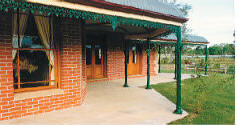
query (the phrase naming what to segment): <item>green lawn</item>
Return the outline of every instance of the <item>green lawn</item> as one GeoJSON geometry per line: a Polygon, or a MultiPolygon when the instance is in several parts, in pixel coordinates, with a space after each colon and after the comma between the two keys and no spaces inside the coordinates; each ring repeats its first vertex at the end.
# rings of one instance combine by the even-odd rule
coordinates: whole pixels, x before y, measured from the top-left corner
{"type": "MultiPolygon", "coordinates": [[[[234,111],[235,107],[234,86],[234,75],[216,74],[211,74],[207,77],[195,78],[184,80],[182,82],[182,108],[190,114],[188,116],[180,120],[172,122],[171,124],[234,124],[234,111]]],[[[159,92],[165,96],[170,100],[175,103],[176,101],[176,85],[173,81],[173,83],[167,83],[154,85],[152,86],[155,90],[159,92]]]]}

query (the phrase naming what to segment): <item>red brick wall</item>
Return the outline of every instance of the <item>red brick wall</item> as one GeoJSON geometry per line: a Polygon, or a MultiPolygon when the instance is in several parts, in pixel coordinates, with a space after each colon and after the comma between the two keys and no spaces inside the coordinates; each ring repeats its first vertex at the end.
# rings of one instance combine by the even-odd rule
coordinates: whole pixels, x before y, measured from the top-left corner
{"type": "Polygon", "coordinates": [[[61,26],[63,35],[62,38],[62,44],[60,52],[61,64],[61,89],[65,91],[63,95],[57,95],[19,100],[14,100],[13,78],[12,49],[11,51],[12,46],[11,37],[11,23],[8,22],[12,19],[11,14],[1,13],[0,11],[0,109],[1,107],[0,114],[0,120],[5,120],[24,116],[56,110],[80,105],[81,103],[81,83],[86,80],[82,78],[82,66],[81,33],[82,33],[81,28],[81,23],[77,20],[63,19],[61,26]]]}
{"type": "Polygon", "coordinates": [[[150,72],[151,76],[155,76],[158,75],[158,50],[156,49],[152,49],[151,53],[150,54],[150,72]]]}
{"type": "Polygon", "coordinates": [[[11,16],[10,14],[2,13],[0,11],[0,120],[8,119],[10,115],[13,115],[14,113],[14,98],[13,79],[13,69],[12,52],[11,47],[12,49],[11,38],[11,23],[9,23],[9,20],[11,20],[11,16]]]}
{"type": "Polygon", "coordinates": [[[107,53],[107,76],[109,80],[117,79],[122,78],[124,77],[125,71],[124,66],[125,66],[124,62],[125,58],[124,53],[123,46],[122,44],[123,40],[121,35],[111,33],[107,35],[107,53]]]}
{"type": "Polygon", "coordinates": [[[84,31],[83,33],[85,27],[84,22],[82,22],[82,26],[81,30],[82,34],[82,74],[81,89],[81,99],[82,97],[81,102],[82,104],[85,98],[86,98],[87,90],[87,78],[86,73],[87,75],[86,70],[86,56],[85,41],[86,43],[85,39],[86,35],[84,31]]]}
{"type": "MultiPolygon", "coordinates": [[[[74,105],[78,105],[82,102],[80,102],[81,96],[82,68],[82,41],[81,43],[82,36],[81,25],[81,21],[77,20],[67,19],[63,19],[62,22],[63,29],[62,30],[63,37],[62,41],[62,45],[60,53],[61,69],[61,84],[60,82],[61,87],[64,91],[64,96],[68,96],[65,98],[67,98],[66,107],[70,107],[74,105]]],[[[65,107],[65,106],[66,105],[62,106],[65,107]]]]}
{"type": "MultiPolygon", "coordinates": [[[[152,76],[154,76],[158,75],[158,69],[157,71],[158,63],[158,53],[156,49],[152,49],[150,55],[150,75],[152,76]]],[[[142,52],[143,57],[142,66],[142,72],[141,74],[146,76],[147,74],[147,53],[145,52],[145,48],[142,52]]]]}

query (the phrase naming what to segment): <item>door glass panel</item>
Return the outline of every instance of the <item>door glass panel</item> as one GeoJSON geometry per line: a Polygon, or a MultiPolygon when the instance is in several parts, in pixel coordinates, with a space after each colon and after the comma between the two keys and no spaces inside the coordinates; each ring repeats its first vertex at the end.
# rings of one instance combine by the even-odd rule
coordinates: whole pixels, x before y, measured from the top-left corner
{"type": "Polygon", "coordinates": [[[134,46],[132,47],[133,59],[133,63],[136,64],[137,60],[137,58],[136,47],[134,46]]]}
{"type": "Polygon", "coordinates": [[[95,64],[101,64],[102,62],[102,50],[100,45],[95,45],[95,64]]]}
{"type": "Polygon", "coordinates": [[[86,45],[86,64],[88,65],[92,64],[92,46],[90,45],[86,45]]]}

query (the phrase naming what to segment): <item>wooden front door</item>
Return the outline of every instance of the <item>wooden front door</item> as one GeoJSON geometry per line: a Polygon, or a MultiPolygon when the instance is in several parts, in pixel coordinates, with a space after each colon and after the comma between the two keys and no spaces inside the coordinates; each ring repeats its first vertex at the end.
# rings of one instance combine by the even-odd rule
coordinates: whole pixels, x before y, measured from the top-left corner
{"type": "Polygon", "coordinates": [[[87,72],[87,78],[90,79],[97,79],[102,78],[104,77],[103,72],[103,61],[104,55],[103,57],[102,47],[100,43],[96,43],[96,42],[91,41],[86,44],[86,56],[87,72]]]}
{"type": "Polygon", "coordinates": [[[141,68],[140,70],[141,57],[141,53],[136,46],[132,46],[129,50],[129,56],[128,69],[127,71],[128,75],[136,75],[140,74],[141,68]]]}

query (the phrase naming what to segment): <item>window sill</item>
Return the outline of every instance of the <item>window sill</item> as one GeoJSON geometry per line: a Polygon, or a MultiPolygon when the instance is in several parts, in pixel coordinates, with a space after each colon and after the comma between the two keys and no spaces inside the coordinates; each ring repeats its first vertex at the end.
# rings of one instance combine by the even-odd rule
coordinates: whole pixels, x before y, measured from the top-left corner
{"type": "Polygon", "coordinates": [[[15,101],[19,100],[23,100],[33,98],[41,97],[50,96],[64,94],[64,91],[61,89],[51,89],[47,90],[42,90],[33,92],[29,92],[15,93],[14,95],[14,99],[15,101]]]}

